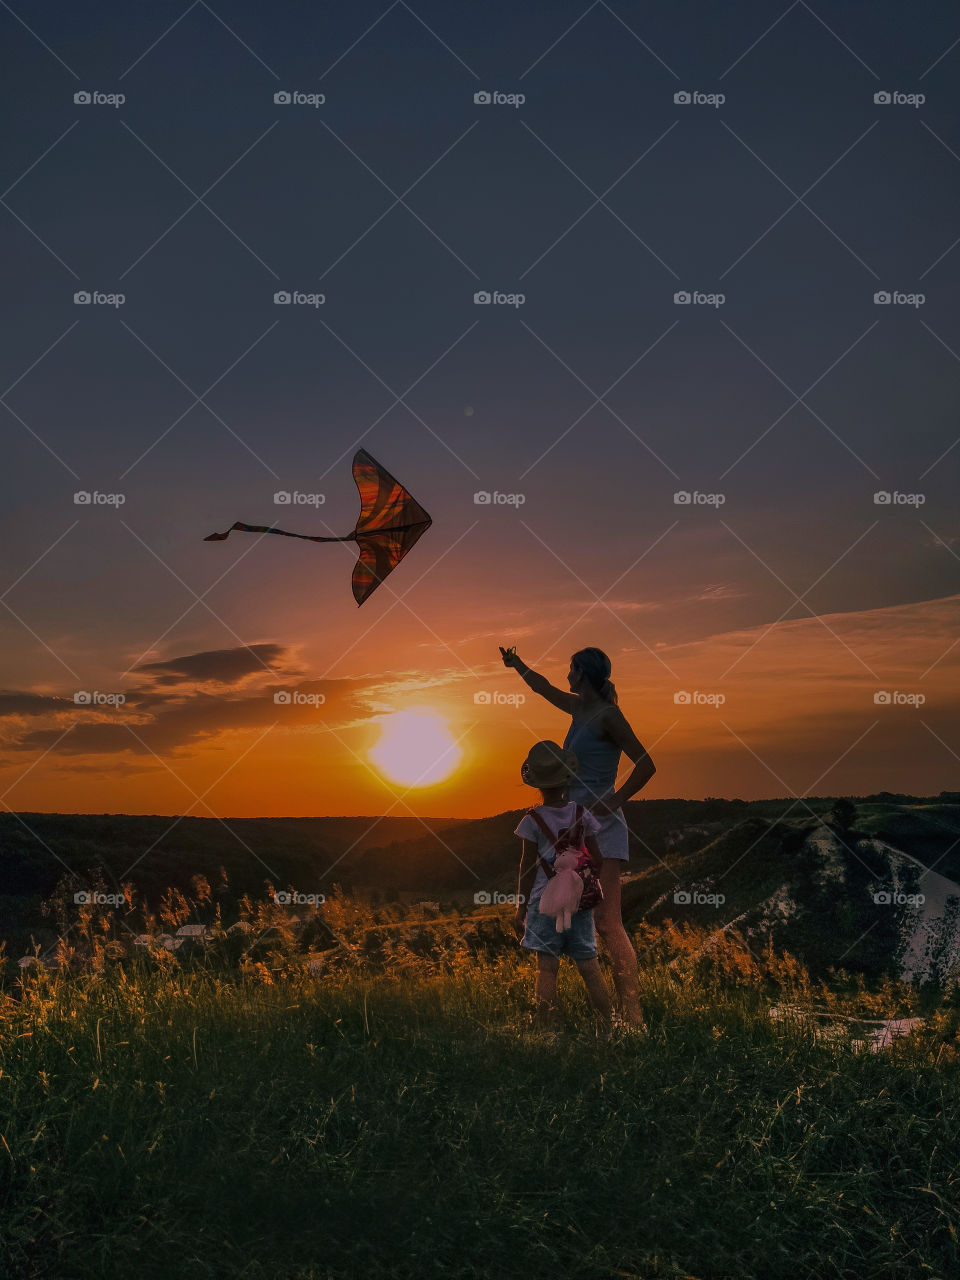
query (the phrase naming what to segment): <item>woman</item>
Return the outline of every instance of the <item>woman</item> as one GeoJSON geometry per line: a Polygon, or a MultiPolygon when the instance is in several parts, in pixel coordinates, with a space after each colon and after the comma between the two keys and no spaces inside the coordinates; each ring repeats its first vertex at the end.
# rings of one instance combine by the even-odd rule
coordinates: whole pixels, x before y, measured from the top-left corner
{"type": "Polygon", "coordinates": [[[571,799],[586,806],[601,823],[597,838],[604,860],[600,878],[605,900],[594,911],[596,929],[612,961],[614,978],[625,1022],[641,1028],[645,1025],[638,994],[638,968],[636,954],[622,922],[620,880],[623,865],[628,859],[628,832],[620,805],[644,787],[657,770],[618,706],[609,657],[598,648],[584,648],[573,655],[568,675],[569,694],[550,684],[547,679],[527,666],[513,651],[499,647],[505,666],[514,668],[533,691],[573,718],[562,747],[575,753],[578,761],[577,775],[569,791],[571,799]],[[615,787],[621,751],[634,762],[634,767],[620,788],[615,787]]]}

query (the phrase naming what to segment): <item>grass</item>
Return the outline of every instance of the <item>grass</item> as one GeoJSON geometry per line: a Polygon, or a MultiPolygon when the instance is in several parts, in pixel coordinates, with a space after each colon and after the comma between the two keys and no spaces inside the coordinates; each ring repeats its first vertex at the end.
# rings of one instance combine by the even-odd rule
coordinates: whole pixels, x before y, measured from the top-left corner
{"type": "Polygon", "coordinates": [[[261,965],[245,972],[140,958],[81,975],[42,973],[26,980],[22,1000],[6,1002],[0,1027],[0,1275],[41,1280],[112,1276],[322,1280],[332,1277],[728,1277],[949,1277],[959,1274],[957,1149],[960,1091],[955,1010],[937,1016],[934,1029],[879,1054],[856,1054],[771,1023],[769,992],[714,963],[672,966],[652,947],[641,980],[650,1036],[599,1043],[577,978],[563,965],[560,985],[568,1027],[556,1041],[529,1030],[533,961],[515,954],[412,960],[374,969],[362,963],[310,977],[261,965]]]}

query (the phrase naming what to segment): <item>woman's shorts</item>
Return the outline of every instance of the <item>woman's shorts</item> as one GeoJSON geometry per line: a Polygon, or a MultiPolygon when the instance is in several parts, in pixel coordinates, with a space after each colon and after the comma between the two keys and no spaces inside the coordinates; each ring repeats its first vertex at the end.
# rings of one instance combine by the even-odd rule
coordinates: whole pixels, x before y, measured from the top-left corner
{"type": "MultiPolygon", "coordinates": [[[[605,815],[599,819],[599,829],[596,838],[604,859],[627,862],[629,858],[629,834],[622,807],[610,814],[605,815]]],[[[600,797],[585,788],[570,787],[570,799],[589,807],[600,797]]]]}
{"type": "Polygon", "coordinates": [[[603,857],[608,860],[627,862],[629,858],[629,834],[621,808],[614,812],[599,819],[600,827],[596,837],[603,857]]]}
{"type": "Polygon", "coordinates": [[[586,961],[597,957],[596,938],[592,910],[583,910],[572,915],[570,929],[561,933],[557,931],[555,917],[543,914],[532,903],[527,910],[525,931],[520,945],[527,949],[556,956],[566,955],[575,961],[586,961]]]}

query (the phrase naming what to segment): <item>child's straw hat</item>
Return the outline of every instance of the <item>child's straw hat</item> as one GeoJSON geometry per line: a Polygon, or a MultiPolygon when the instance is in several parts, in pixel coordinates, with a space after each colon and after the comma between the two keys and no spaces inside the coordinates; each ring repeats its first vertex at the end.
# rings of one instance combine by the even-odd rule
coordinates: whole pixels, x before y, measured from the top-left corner
{"type": "Polygon", "coordinates": [[[537,788],[562,786],[569,781],[576,771],[578,762],[574,753],[561,747],[555,741],[545,740],[534,744],[520,769],[522,781],[537,788]]]}

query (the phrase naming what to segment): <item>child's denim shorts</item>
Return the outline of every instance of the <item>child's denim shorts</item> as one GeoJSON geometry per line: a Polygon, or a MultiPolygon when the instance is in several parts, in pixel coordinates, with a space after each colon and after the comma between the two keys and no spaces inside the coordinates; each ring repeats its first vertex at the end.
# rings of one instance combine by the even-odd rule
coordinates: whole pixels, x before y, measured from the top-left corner
{"type": "Polygon", "coordinates": [[[520,945],[524,948],[557,956],[565,955],[576,961],[586,961],[597,957],[596,937],[592,910],[583,910],[572,915],[570,928],[562,933],[557,932],[555,917],[543,914],[532,903],[527,910],[525,931],[520,945]]]}

